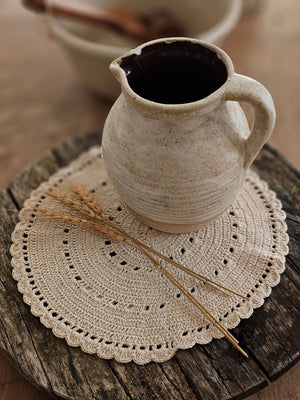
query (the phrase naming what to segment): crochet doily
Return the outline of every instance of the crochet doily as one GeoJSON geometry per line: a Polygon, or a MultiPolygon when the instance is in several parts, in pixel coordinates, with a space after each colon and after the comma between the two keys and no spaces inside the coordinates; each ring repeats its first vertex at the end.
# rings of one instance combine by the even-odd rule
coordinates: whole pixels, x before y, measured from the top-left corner
{"type": "Polygon", "coordinates": [[[11,248],[13,276],[18,282],[18,288],[33,314],[58,337],[66,339],[70,346],[81,346],[82,350],[89,353],[96,353],[103,358],[114,358],[121,362],[133,361],[142,364],[152,361],[164,361],[172,357],[178,348],[187,349],[197,343],[204,344],[223,336],[145,257],[128,245],[111,241],[82,226],[71,225],[42,217],[38,212],[39,207],[66,212],[65,208],[45,194],[53,187],[67,192],[71,183],[81,184],[93,191],[107,213],[131,235],[191,269],[248,297],[248,302],[234,295],[227,296],[170,265],[164,264],[205,307],[229,329],[237,326],[241,318],[249,318],[255,308],[261,306],[273,287],[279,283],[280,275],[284,270],[288,239],[284,212],[277,197],[254,172],[249,171],[239,197],[225,214],[207,227],[188,234],[173,235],[153,230],[140,222],[131,214],[115,192],[106,173],[99,148],[93,148],[65,168],[59,171],[32,193],[20,213],[20,220],[12,236],[13,243],[11,248]]]}

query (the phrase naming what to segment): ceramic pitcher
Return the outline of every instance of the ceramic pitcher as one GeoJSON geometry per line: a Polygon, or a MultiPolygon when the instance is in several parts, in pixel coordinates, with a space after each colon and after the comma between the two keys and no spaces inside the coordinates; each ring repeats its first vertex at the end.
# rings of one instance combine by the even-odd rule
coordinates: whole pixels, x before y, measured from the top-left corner
{"type": "Polygon", "coordinates": [[[115,188],[130,210],[147,225],[166,232],[179,233],[195,230],[217,219],[236,199],[243,184],[245,173],[272,132],[275,120],[275,112],[272,99],[268,91],[257,81],[235,73],[230,57],[217,46],[188,38],[170,38],[155,40],[142,45],[113,61],[110,68],[122,86],[122,93],[113,106],[105,123],[102,143],[105,166],[115,188]],[[254,125],[250,133],[246,117],[237,101],[247,101],[252,105],[255,113],[254,125]]]}

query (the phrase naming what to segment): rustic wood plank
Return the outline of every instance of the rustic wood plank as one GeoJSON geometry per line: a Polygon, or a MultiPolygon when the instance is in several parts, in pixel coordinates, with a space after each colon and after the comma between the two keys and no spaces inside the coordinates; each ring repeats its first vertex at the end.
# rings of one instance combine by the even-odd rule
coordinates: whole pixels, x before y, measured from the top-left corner
{"type": "Polygon", "coordinates": [[[37,385],[44,388],[50,393],[70,399],[92,398],[99,399],[192,399],[241,399],[262,388],[267,384],[263,371],[273,380],[277,377],[297,360],[299,344],[295,330],[299,328],[293,317],[299,315],[298,305],[296,301],[298,280],[296,272],[299,264],[298,244],[299,236],[297,205],[293,196],[299,200],[299,194],[295,187],[299,186],[299,178],[296,172],[269,148],[264,149],[259,158],[256,167],[261,176],[269,182],[271,187],[276,190],[288,213],[288,222],[291,239],[293,244],[287,265],[287,273],[283,275],[281,284],[276,287],[264,306],[256,311],[250,319],[243,321],[233,332],[253,357],[248,360],[244,358],[229,345],[226,340],[215,340],[207,346],[196,346],[189,350],[180,351],[169,361],[161,364],[151,363],[141,367],[133,363],[120,364],[113,360],[107,361],[68,346],[64,340],[58,339],[47,329],[40,324],[39,320],[31,315],[29,307],[24,304],[12,278],[8,248],[10,233],[16,221],[16,206],[21,207],[24,201],[41,182],[92,145],[98,145],[100,133],[92,133],[83,138],[61,145],[18,175],[10,185],[10,193],[4,192],[0,195],[0,214],[1,218],[0,231],[1,266],[0,275],[0,304],[5,305],[1,316],[0,345],[18,368],[37,385]],[[287,176],[282,184],[274,174],[280,171],[287,176]],[[8,196],[12,193],[15,203],[8,196]]]}
{"type": "Polygon", "coordinates": [[[12,362],[26,377],[30,377],[35,376],[31,380],[37,385],[51,393],[53,393],[48,377],[41,362],[39,361],[33,341],[29,338],[27,326],[23,318],[23,311],[28,312],[20,294],[17,290],[15,281],[12,279],[9,252],[10,235],[17,220],[17,212],[16,207],[9,194],[5,191],[0,191],[0,217],[1,221],[0,230],[0,320],[1,327],[0,332],[0,337],[1,347],[12,362]]]}
{"type": "Polygon", "coordinates": [[[61,167],[65,166],[73,160],[78,157],[80,153],[87,150],[92,146],[100,145],[101,141],[102,133],[98,132],[92,132],[85,135],[77,136],[61,143],[52,150],[46,152],[32,164],[27,167],[16,176],[8,187],[19,208],[23,206],[24,201],[30,196],[31,191],[37,188],[42,182],[47,180],[54,173],[58,171],[61,167]]]}
{"type": "Polygon", "coordinates": [[[188,351],[178,351],[175,357],[184,372],[188,378],[191,385],[199,398],[205,393],[204,399],[236,399],[234,400],[242,399],[250,395],[267,386],[267,382],[264,376],[253,359],[247,359],[239,353],[234,351],[231,345],[224,339],[212,341],[210,344],[203,346],[195,346],[188,351]]]}
{"type": "Polygon", "coordinates": [[[67,165],[73,160],[77,158],[82,152],[87,151],[90,147],[95,146],[100,146],[101,144],[102,132],[91,132],[84,135],[79,135],[75,137],[70,138],[69,140],[65,141],[58,145],[52,150],[55,157],[60,167],[63,167],[67,165]]]}
{"type": "Polygon", "coordinates": [[[260,152],[254,164],[254,169],[258,172],[262,179],[266,180],[270,188],[275,191],[278,197],[282,202],[285,210],[290,218],[297,222],[300,222],[299,208],[300,206],[300,187],[299,183],[300,179],[300,172],[295,168],[277,151],[269,145],[265,145],[263,151],[260,152]]]}
{"type": "Polygon", "coordinates": [[[299,359],[299,337],[300,325],[299,318],[300,314],[299,309],[300,300],[299,295],[299,290],[288,277],[286,274],[283,274],[279,285],[273,289],[272,295],[267,299],[263,307],[255,311],[252,317],[248,320],[243,321],[236,330],[241,340],[250,350],[252,355],[259,363],[271,381],[275,380],[295,364],[299,359]]]}
{"type": "Polygon", "coordinates": [[[111,359],[110,364],[115,373],[131,398],[135,400],[153,399],[174,400],[195,400],[198,398],[193,392],[180,369],[174,359],[161,364],[157,363],[152,363],[141,366],[133,363],[123,364],[119,363],[111,359]]]}
{"type": "Polygon", "coordinates": [[[205,346],[194,346],[191,350],[178,351],[173,359],[160,365],[152,363],[143,366],[139,366],[132,363],[126,364],[120,364],[115,361],[110,361],[111,366],[132,398],[141,400],[146,399],[195,399],[215,400],[228,399],[242,399],[268,385],[264,375],[253,360],[248,360],[234,350],[226,340],[216,340],[205,346]],[[167,395],[161,391],[165,386],[167,390],[167,395]]]}
{"type": "MultiPolygon", "coordinates": [[[[287,214],[288,233],[290,238],[289,245],[290,252],[287,258],[288,266],[295,272],[293,280],[298,286],[300,288],[299,282],[300,264],[300,207],[300,171],[296,169],[277,151],[266,144],[265,148],[266,150],[260,153],[254,165],[256,170],[260,175],[269,185],[271,189],[275,191],[278,197],[281,201],[284,209],[287,214]]],[[[290,273],[289,269],[286,273],[290,273]]]]}
{"type": "Polygon", "coordinates": [[[49,150],[32,164],[27,167],[16,176],[13,180],[9,186],[9,190],[19,208],[22,208],[23,204],[26,199],[30,197],[31,191],[37,188],[40,184],[48,179],[51,175],[59,170],[59,166],[54,156],[50,150],[49,150]]]}

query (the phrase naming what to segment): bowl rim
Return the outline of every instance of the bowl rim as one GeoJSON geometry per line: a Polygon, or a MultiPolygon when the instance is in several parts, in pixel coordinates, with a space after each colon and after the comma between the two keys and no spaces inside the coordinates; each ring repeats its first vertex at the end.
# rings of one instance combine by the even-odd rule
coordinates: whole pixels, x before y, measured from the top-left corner
{"type": "Polygon", "coordinates": [[[231,7],[229,7],[227,11],[219,22],[211,28],[194,37],[197,39],[214,43],[217,42],[227,35],[234,27],[238,21],[242,13],[243,3],[242,5],[242,0],[231,0],[231,7]]]}
{"type": "MultiPolygon", "coordinates": [[[[130,48],[126,46],[116,46],[93,42],[87,40],[72,33],[61,24],[56,21],[51,15],[47,14],[45,21],[50,37],[56,38],[68,47],[77,49],[83,52],[91,54],[104,56],[108,59],[116,58],[120,56],[120,54],[126,53],[130,48]]],[[[222,39],[225,36],[232,30],[240,18],[242,11],[242,0],[230,0],[231,2],[226,12],[218,23],[211,28],[198,35],[195,35],[194,38],[204,41],[215,43],[222,39]]]]}

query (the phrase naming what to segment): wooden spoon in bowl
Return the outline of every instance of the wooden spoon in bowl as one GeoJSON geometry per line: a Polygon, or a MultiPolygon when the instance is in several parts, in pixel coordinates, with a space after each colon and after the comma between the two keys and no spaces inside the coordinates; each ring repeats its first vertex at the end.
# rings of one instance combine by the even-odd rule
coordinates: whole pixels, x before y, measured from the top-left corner
{"type": "Polygon", "coordinates": [[[22,0],[24,6],[34,11],[43,13],[49,11],[53,16],[75,19],[84,22],[99,25],[103,25],[111,28],[129,37],[142,42],[162,37],[175,36],[183,36],[183,28],[175,18],[169,11],[163,9],[157,10],[148,15],[143,15],[135,11],[120,6],[116,6],[94,11],[86,11],[63,5],[53,1],[47,6],[46,0],[22,0]]]}

